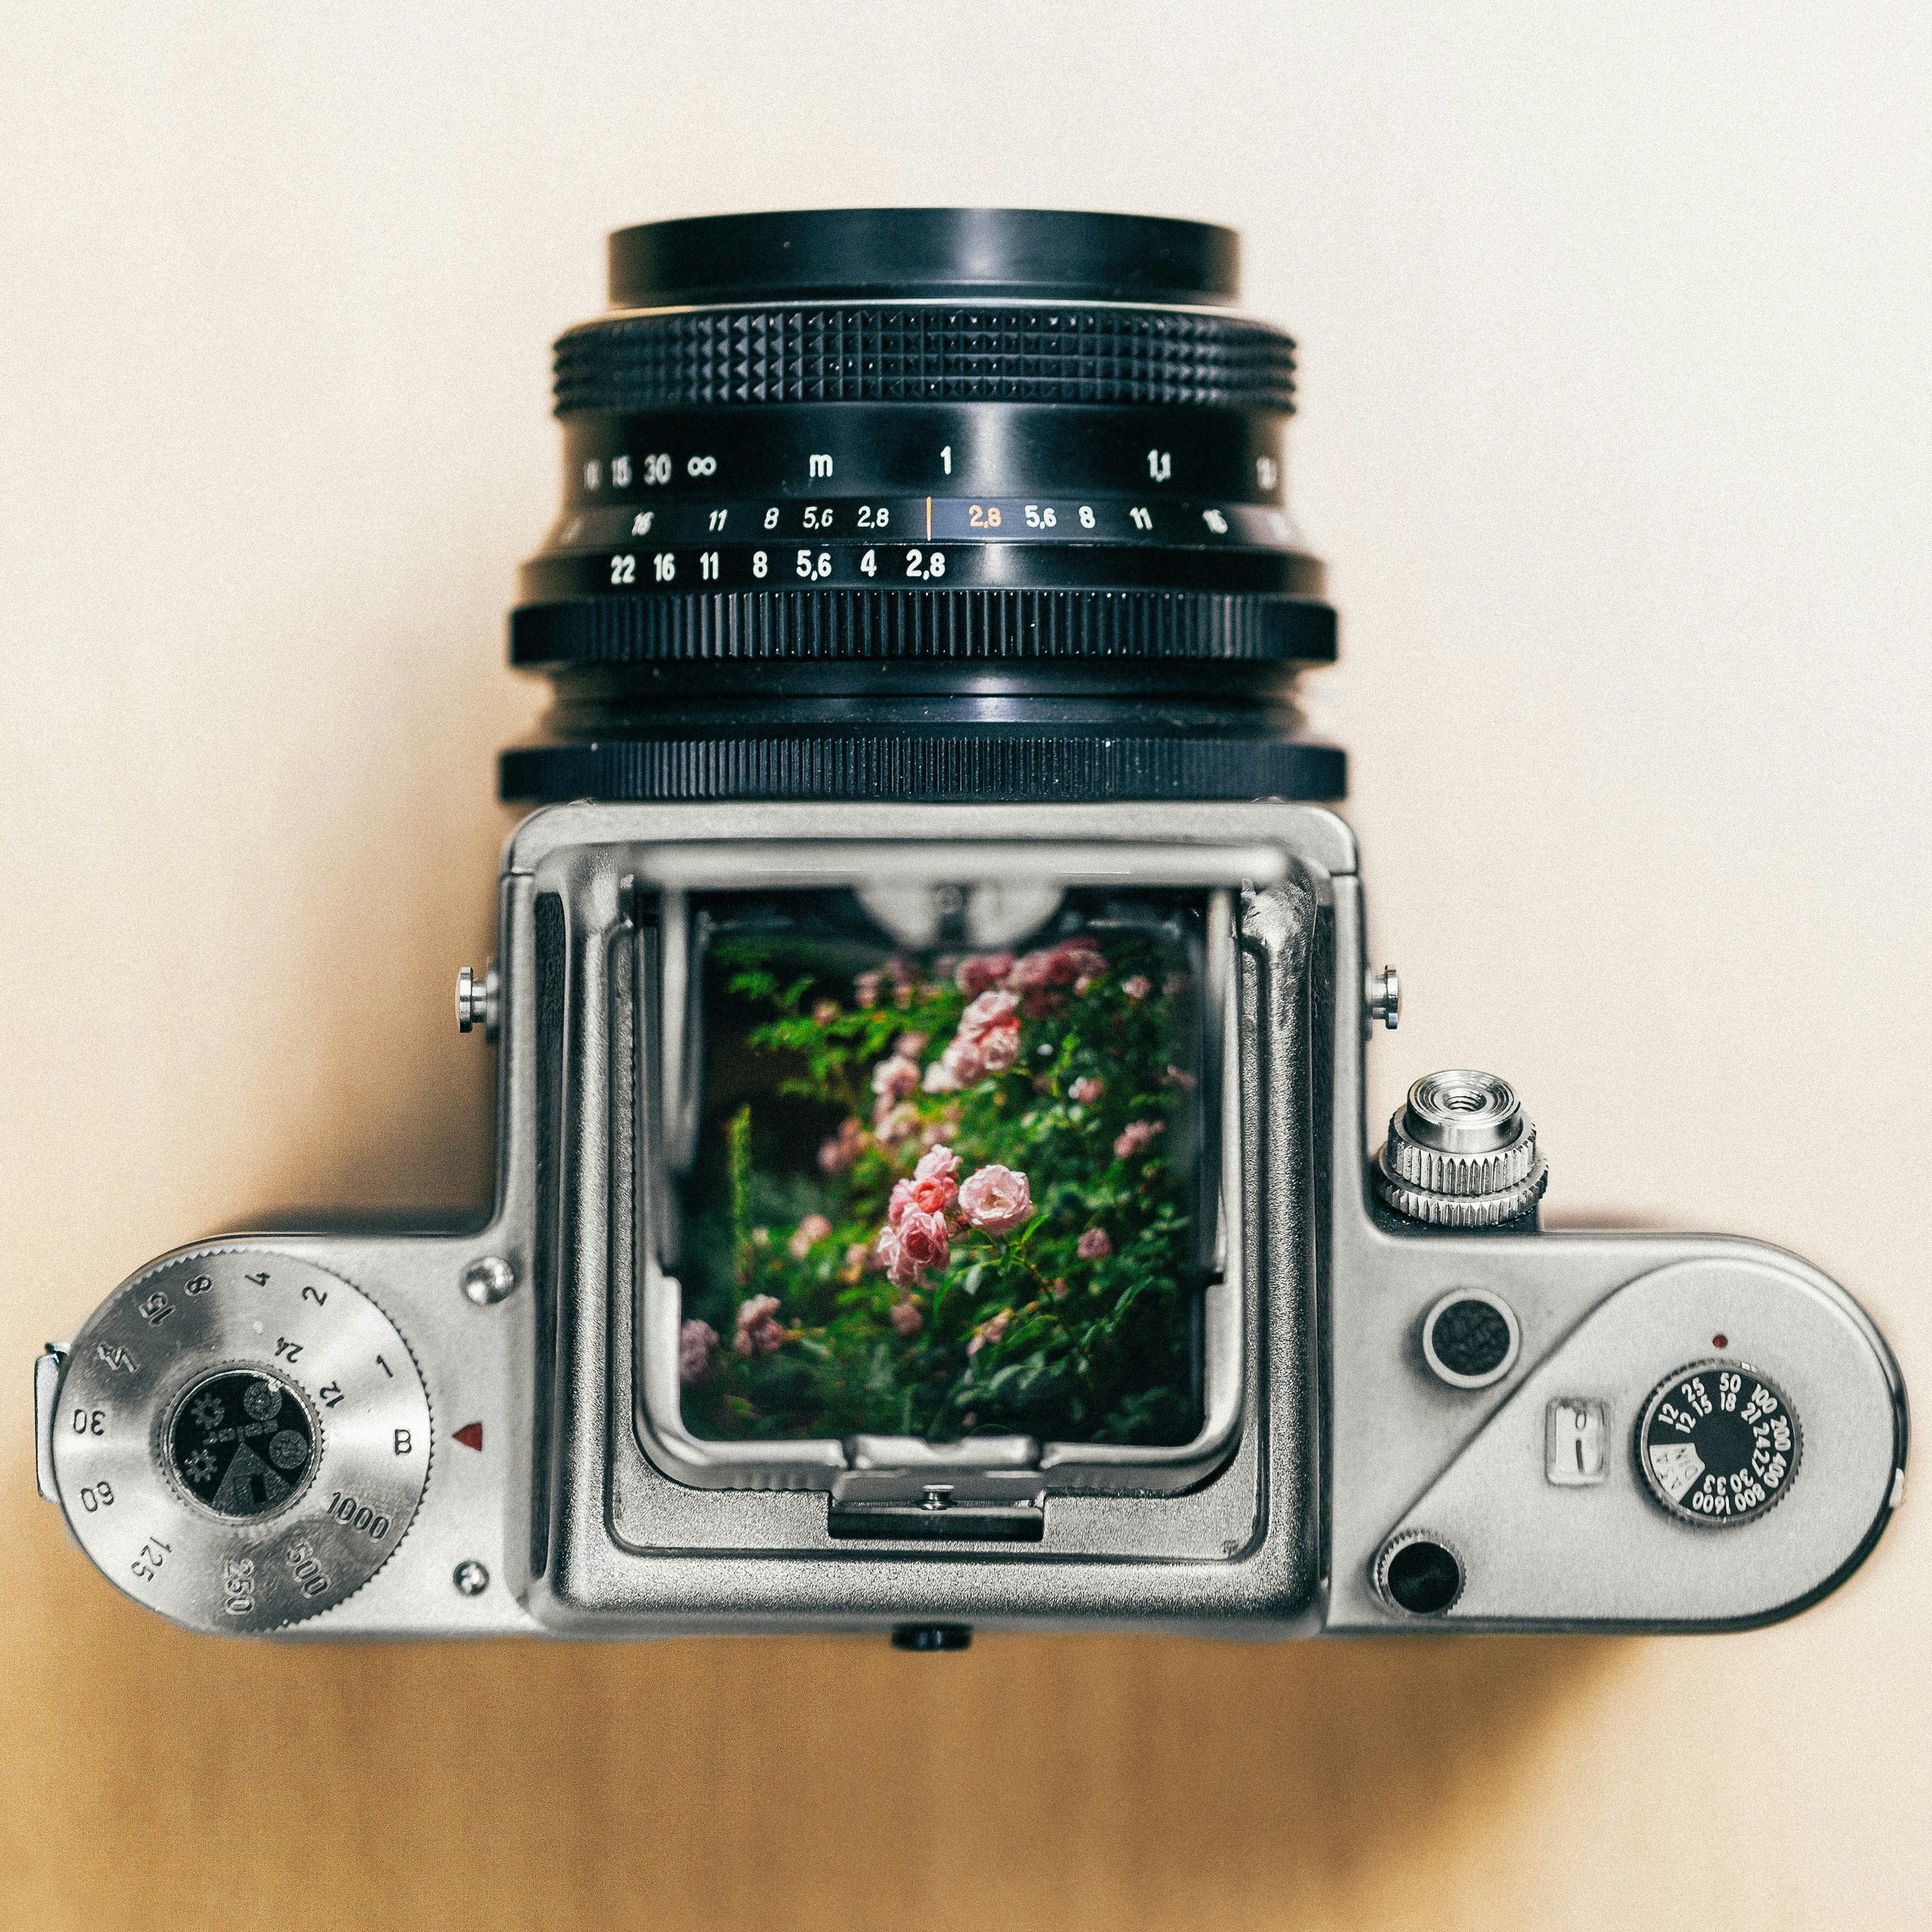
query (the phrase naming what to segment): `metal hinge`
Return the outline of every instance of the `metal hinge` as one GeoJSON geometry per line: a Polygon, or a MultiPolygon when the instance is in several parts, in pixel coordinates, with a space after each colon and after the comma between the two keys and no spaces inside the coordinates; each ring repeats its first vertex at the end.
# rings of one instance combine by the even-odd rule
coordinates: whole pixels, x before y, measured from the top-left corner
{"type": "Polygon", "coordinates": [[[57,1391],[62,1370],[68,1352],[68,1346],[50,1342],[34,1365],[34,1405],[36,1428],[36,1469],[40,1496],[50,1502],[59,1502],[52,1460],[52,1447],[57,1391]]]}

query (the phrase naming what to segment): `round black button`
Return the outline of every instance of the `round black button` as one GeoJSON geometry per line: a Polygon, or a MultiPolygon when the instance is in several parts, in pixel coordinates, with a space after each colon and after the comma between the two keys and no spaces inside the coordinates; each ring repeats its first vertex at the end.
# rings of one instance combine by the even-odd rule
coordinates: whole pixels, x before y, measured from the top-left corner
{"type": "Polygon", "coordinates": [[[1383,1559],[1378,1581],[1388,1598],[1401,1609],[1416,1616],[1438,1616],[1450,1608],[1461,1594],[1464,1576],[1456,1555],[1444,1545],[1422,1536],[1398,1544],[1383,1559]]]}
{"type": "Polygon", "coordinates": [[[256,1370],[225,1370],[195,1385],[179,1401],[168,1432],[167,1451],[173,1472],[188,1492],[219,1516],[239,1520],[268,1514],[287,1501],[300,1486],[314,1451],[312,1426],[302,1400],[280,1379],[256,1370]]]}
{"type": "Polygon", "coordinates": [[[1638,1431],[1637,1458],[1652,1496],[1670,1514],[1701,1526],[1721,1526],[1751,1520],[1772,1508],[1790,1486],[1802,1450],[1797,1418],[1775,1384],[1745,1365],[1712,1360],[1682,1369],[1655,1389],[1645,1408],[1638,1431]]]}
{"type": "Polygon", "coordinates": [[[1501,1298],[1485,1290],[1459,1290],[1442,1298],[1430,1310],[1423,1324],[1422,1347],[1426,1361],[1438,1378],[1455,1388],[1481,1388],[1500,1380],[1515,1363],[1520,1345],[1520,1331],[1514,1313],[1501,1298]]]}
{"type": "Polygon", "coordinates": [[[1505,1361],[1510,1348],[1510,1334],[1503,1316],[1489,1304],[1467,1298],[1453,1303],[1434,1324],[1433,1339],[1437,1354],[1445,1366],[1460,1375],[1472,1378],[1487,1375],[1505,1361]]]}

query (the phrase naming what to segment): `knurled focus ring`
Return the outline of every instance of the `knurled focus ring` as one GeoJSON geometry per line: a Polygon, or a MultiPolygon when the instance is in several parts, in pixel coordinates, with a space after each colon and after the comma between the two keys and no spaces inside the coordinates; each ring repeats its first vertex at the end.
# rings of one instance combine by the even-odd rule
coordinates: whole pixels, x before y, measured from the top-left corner
{"type": "Polygon", "coordinates": [[[934,303],[776,304],[610,316],[568,331],[555,345],[556,413],[841,401],[997,401],[1185,405],[1292,411],[1294,344],[1282,332],[1246,319],[1134,306],[934,303]]]}

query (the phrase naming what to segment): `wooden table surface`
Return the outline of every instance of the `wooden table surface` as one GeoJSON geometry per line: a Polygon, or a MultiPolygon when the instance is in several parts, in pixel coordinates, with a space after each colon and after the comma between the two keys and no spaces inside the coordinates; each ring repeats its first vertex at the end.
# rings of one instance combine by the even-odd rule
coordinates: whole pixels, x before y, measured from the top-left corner
{"type": "Polygon", "coordinates": [[[1796,18],[1574,14],[1518,4],[1310,14],[1268,9],[14,9],[0,67],[0,816],[8,851],[0,980],[0,1924],[27,1928],[710,1927],[1625,1928],[1924,1926],[1932,1886],[1926,1626],[1932,1544],[1914,1502],[1852,1584],[1803,1618],[1754,1636],[1690,1641],[1468,1640],[1250,1646],[1124,1637],[984,1640],[962,1657],[901,1657],[877,1640],[276,1648],[184,1636],[117,1595],[32,1492],[27,1365],[152,1253],[287,1202],[466,1203],[488,1193],[492,1056],[449,1024],[454,970],[488,958],[504,811],[490,798],[494,751],[526,728],[539,694],[502,669],[502,611],[554,505],[547,344],[597,308],[602,232],[624,220],[718,208],[941,200],[1162,208],[1246,229],[1250,302],[1303,341],[1292,484],[1344,613],[1344,665],[1317,684],[1324,726],[1349,747],[1377,950],[1403,970],[1404,1024],[1372,1051],[1374,1110],[1432,1066],[1492,1065],[1522,1089],[1553,1162],[1552,1208],[1750,1231],[1812,1256],[1865,1299],[1915,1377],[1932,1340],[1915,1129],[1932,1052],[1928,667],[1923,22],[1903,6],[1796,18]]]}

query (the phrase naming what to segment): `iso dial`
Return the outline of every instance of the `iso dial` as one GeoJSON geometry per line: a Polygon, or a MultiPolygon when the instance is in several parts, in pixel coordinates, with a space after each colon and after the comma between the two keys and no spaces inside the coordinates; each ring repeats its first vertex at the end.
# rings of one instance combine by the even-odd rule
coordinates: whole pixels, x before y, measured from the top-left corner
{"type": "Polygon", "coordinates": [[[52,1460],[62,1504],[76,1535],[93,1560],[128,1594],[181,1623],[202,1630],[270,1631],[322,1613],[374,1576],[406,1535],[428,1481],[433,1448],[430,1406],[412,1354],[396,1327],[369,1297],[334,1273],[280,1253],[234,1249],[194,1252],[151,1268],[111,1296],[76,1342],[62,1376],[55,1422],[52,1460]]]}
{"type": "Polygon", "coordinates": [[[1776,1505],[1796,1475],[1802,1447],[1798,1420],[1780,1390],[1767,1378],[1743,1364],[1717,1360],[1692,1364],[1678,1370],[1653,1390],[1642,1415],[1636,1444],[1639,1463],[1653,1498],[1671,1515],[1702,1527],[1718,1527],[1752,1521],[1776,1505]]]}

